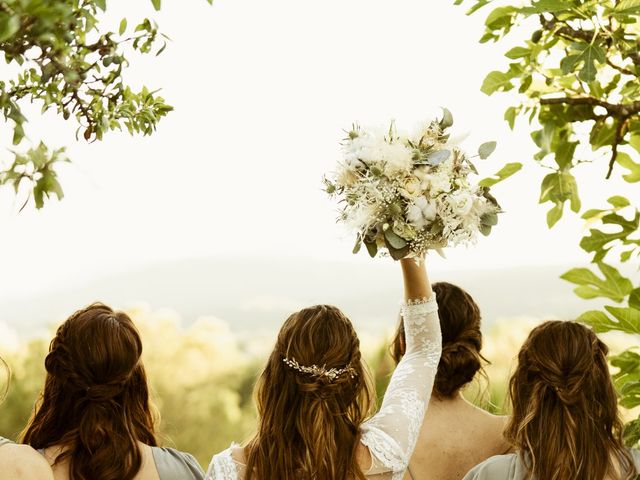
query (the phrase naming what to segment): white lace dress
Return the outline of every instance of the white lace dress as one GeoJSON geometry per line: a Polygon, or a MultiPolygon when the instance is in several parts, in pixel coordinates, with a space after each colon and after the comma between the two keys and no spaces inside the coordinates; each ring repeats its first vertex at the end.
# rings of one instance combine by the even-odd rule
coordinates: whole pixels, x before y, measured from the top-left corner
{"type": "MultiPolygon", "coordinates": [[[[364,472],[367,478],[378,480],[401,480],[406,470],[412,453],[414,449],[431,393],[441,352],[441,336],[435,294],[427,301],[412,301],[402,306],[406,338],[406,352],[392,376],[379,412],[361,427],[362,434],[361,443],[368,448],[372,458],[372,465],[364,472]]],[[[230,448],[214,456],[208,469],[205,480],[244,480],[244,465],[236,460],[232,454],[235,447],[233,444],[230,448]]]]}

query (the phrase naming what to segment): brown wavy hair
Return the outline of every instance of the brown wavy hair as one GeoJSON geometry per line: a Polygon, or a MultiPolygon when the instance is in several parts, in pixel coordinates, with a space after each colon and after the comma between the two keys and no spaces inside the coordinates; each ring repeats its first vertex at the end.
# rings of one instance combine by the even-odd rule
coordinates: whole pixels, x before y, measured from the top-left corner
{"type": "Polygon", "coordinates": [[[606,478],[632,479],[636,474],[631,455],[624,446],[622,436],[623,427],[617,405],[617,397],[607,364],[608,349],[592,330],[576,322],[548,321],[533,329],[518,355],[518,367],[510,379],[509,390],[513,412],[505,431],[505,436],[523,456],[531,478],[550,480],[602,480],[606,478]]]}
{"type": "Polygon", "coordinates": [[[370,375],[361,358],[358,337],[349,319],[335,306],[320,305],[304,309],[290,316],[281,328],[274,348],[256,386],[255,395],[259,417],[258,431],[245,448],[247,460],[247,479],[312,480],[328,479],[337,480],[366,479],[357,462],[357,449],[360,438],[360,426],[370,413],[375,401],[375,393],[370,375]],[[285,363],[284,358],[297,361],[302,366],[323,366],[327,369],[351,367],[351,371],[346,372],[333,379],[298,371],[285,363]]]}
{"type": "MultiPolygon", "coordinates": [[[[484,374],[483,363],[489,363],[480,353],[482,348],[481,317],[480,309],[470,294],[458,286],[445,282],[433,283],[432,288],[436,295],[442,335],[443,348],[434,384],[433,393],[436,397],[441,399],[453,397],[464,386],[472,381],[478,372],[484,374]]],[[[397,364],[404,355],[406,350],[404,325],[401,318],[399,325],[390,347],[391,355],[397,364]]]]}
{"type": "Polygon", "coordinates": [[[71,480],[132,480],[140,469],[143,457],[138,442],[153,446],[157,445],[154,417],[150,403],[146,375],[141,361],[142,345],[139,334],[130,318],[125,313],[116,311],[103,304],[94,304],[74,313],[58,329],[45,360],[47,374],[44,388],[33,415],[22,436],[22,441],[37,449],[59,446],[64,449],[55,462],[69,461],[69,476],[71,480]]]}

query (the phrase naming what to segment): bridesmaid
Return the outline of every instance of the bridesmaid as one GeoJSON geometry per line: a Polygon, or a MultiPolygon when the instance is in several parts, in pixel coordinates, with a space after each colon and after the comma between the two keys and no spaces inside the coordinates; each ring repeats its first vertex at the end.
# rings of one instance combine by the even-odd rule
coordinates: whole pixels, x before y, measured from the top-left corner
{"type": "Polygon", "coordinates": [[[607,363],[608,348],[589,328],[574,322],[549,321],[534,329],[519,352],[517,369],[510,379],[509,394],[513,412],[505,433],[516,449],[516,453],[492,457],[470,471],[463,480],[525,480],[534,478],[548,480],[632,480],[640,471],[640,452],[625,448],[622,437],[623,427],[618,410],[616,394],[607,363]]]}
{"type": "Polygon", "coordinates": [[[379,412],[366,422],[376,397],[360,353],[359,340],[349,319],[335,307],[323,305],[306,308],[290,316],[280,330],[276,344],[256,387],[256,398],[259,416],[257,432],[245,446],[234,446],[214,456],[207,474],[207,480],[363,480],[401,480],[414,447],[430,394],[441,350],[440,331],[436,305],[423,262],[419,267],[414,260],[402,260],[406,302],[403,309],[407,332],[407,353],[394,372],[379,412]]]}
{"type": "MultiPolygon", "coordinates": [[[[53,480],[53,475],[51,469],[43,457],[30,447],[26,445],[18,445],[4,438],[0,437],[0,473],[0,478],[15,480],[53,480]]],[[[0,358],[0,368],[7,368],[3,360],[0,358]]]]}
{"type": "Polygon", "coordinates": [[[23,436],[23,442],[39,450],[51,465],[56,480],[176,480],[203,479],[203,471],[191,455],[168,448],[158,447],[146,376],[141,360],[142,346],[140,337],[132,321],[125,313],[114,311],[106,305],[94,304],[75,313],[58,328],[45,361],[47,374],[44,390],[23,436]]]}
{"type": "MultiPolygon", "coordinates": [[[[419,438],[404,480],[460,480],[469,469],[491,456],[508,452],[510,448],[502,433],[506,422],[506,417],[493,415],[473,405],[464,398],[461,391],[482,369],[482,363],[486,360],[481,356],[482,336],[480,328],[481,318],[479,307],[468,293],[459,287],[445,282],[433,283],[433,289],[436,293],[442,334],[443,349],[432,395],[419,438]]],[[[391,347],[391,353],[397,363],[405,353],[405,338],[403,324],[401,322],[391,347]]]]}

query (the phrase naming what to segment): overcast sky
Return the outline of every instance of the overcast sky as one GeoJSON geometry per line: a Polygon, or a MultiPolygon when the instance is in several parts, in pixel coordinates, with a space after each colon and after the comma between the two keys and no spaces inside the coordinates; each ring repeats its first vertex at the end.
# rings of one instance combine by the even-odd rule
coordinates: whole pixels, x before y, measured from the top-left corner
{"type": "MultiPolygon", "coordinates": [[[[200,256],[289,257],[367,262],[366,254],[352,256],[353,238],[335,223],[335,207],[321,190],[321,178],[340,159],[338,142],[352,122],[385,123],[392,118],[407,127],[438,112],[439,105],[452,110],[458,132],[472,131],[467,143],[472,147],[486,140],[498,140],[499,147],[493,157],[480,165],[483,175],[495,172],[503,161],[522,161],[528,166],[512,180],[494,189],[506,212],[492,235],[474,248],[451,251],[441,268],[475,268],[567,263],[585,259],[576,246],[583,226],[575,217],[549,232],[545,223],[546,207],[537,206],[540,179],[547,172],[530,161],[534,150],[526,123],[520,123],[514,133],[508,130],[501,117],[513,96],[487,97],[478,90],[487,71],[504,67],[502,54],[509,46],[480,45],[483,15],[468,17],[450,2],[353,0],[216,0],[212,8],[203,0],[164,0],[163,11],[157,14],[143,2],[111,2],[107,22],[115,27],[125,14],[131,26],[136,19],[152,14],[172,41],[161,57],[134,58],[129,78],[133,84],[158,88],[176,111],[160,123],[157,134],[147,139],[112,133],[102,142],[88,145],[74,141],[75,125],[55,116],[33,117],[27,132],[34,144],[43,139],[53,146],[68,145],[73,164],[60,171],[66,199],[49,202],[41,212],[30,207],[18,215],[19,202],[8,189],[0,191],[1,250],[0,297],[23,296],[146,264],[200,256]]],[[[585,207],[600,206],[603,199],[622,188],[619,182],[602,183],[606,165],[601,161],[581,168],[585,207]]]]}

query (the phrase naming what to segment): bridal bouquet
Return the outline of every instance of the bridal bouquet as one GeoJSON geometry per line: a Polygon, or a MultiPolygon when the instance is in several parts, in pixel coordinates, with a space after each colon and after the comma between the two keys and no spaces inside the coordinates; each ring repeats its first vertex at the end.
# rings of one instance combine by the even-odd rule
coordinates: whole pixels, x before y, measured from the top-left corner
{"type": "MultiPolygon", "coordinates": [[[[412,135],[399,132],[392,121],[388,132],[379,132],[354,125],[343,144],[343,157],[334,174],[324,180],[326,192],[331,196],[338,198],[342,206],[338,220],[346,224],[358,233],[354,253],[364,244],[372,258],[384,249],[395,259],[419,256],[428,250],[471,243],[476,239],[478,231],[487,236],[497,223],[500,207],[487,188],[472,182],[471,174],[477,172],[468,155],[458,147],[449,143],[448,129],[454,123],[450,112],[444,108],[443,118],[426,123],[412,135]]],[[[487,158],[495,148],[495,142],[487,142],[480,147],[478,157],[487,158]]]]}

